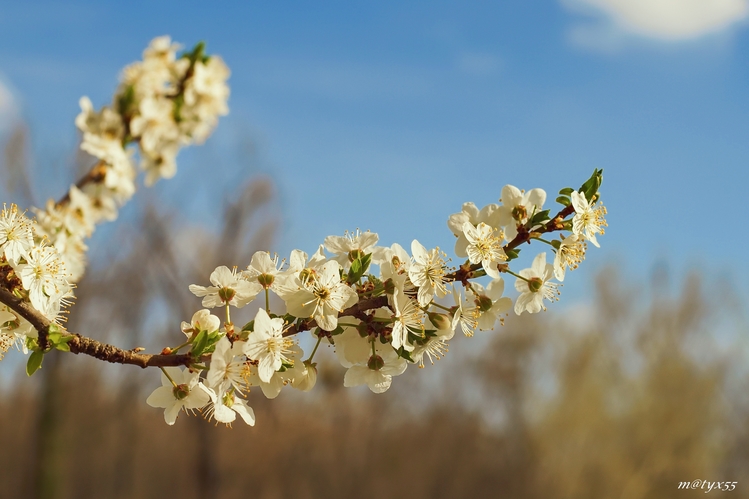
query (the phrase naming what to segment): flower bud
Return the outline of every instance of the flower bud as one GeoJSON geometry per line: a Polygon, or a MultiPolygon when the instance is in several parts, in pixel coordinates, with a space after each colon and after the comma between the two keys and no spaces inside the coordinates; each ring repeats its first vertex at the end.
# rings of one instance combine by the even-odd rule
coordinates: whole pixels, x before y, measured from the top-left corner
{"type": "Polygon", "coordinates": [[[308,391],[312,389],[316,383],[317,375],[316,363],[305,361],[304,364],[303,373],[293,379],[292,384],[293,387],[303,391],[308,391]]]}
{"type": "Polygon", "coordinates": [[[438,330],[442,330],[451,329],[451,319],[445,314],[433,312],[428,312],[428,317],[431,322],[438,330]]]}

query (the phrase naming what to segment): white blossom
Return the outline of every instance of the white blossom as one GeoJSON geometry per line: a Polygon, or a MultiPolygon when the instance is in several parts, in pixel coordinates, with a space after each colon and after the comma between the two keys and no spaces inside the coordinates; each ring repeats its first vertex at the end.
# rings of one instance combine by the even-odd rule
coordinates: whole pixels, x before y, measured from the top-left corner
{"type": "Polygon", "coordinates": [[[228,305],[227,304],[240,308],[250,303],[263,288],[257,283],[252,283],[240,278],[236,273],[236,269],[232,270],[225,266],[219,266],[212,273],[210,277],[210,281],[214,286],[205,287],[193,284],[189,286],[189,290],[198,297],[203,297],[202,304],[205,307],[211,308],[228,305]]]}
{"type": "Polygon", "coordinates": [[[459,325],[465,337],[472,337],[478,325],[478,320],[480,313],[479,309],[474,302],[468,301],[461,291],[455,286],[452,291],[453,297],[456,305],[452,321],[452,327],[455,331],[459,325]]]}
{"type": "Polygon", "coordinates": [[[57,252],[54,247],[46,246],[35,246],[30,251],[25,264],[19,264],[16,270],[22,282],[23,287],[29,292],[29,296],[32,306],[46,315],[50,310],[59,309],[59,299],[71,290],[67,279],[67,275],[57,252]]]}
{"type": "Polygon", "coordinates": [[[525,224],[532,215],[541,211],[547,195],[543,189],[537,188],[524,192],[514,186],[508,184],[503,187],[500,200],[503,204],[499,207],[497,216],[500,225],[505,227],[505,235],[508,241],[512,241],[517,235],[517,226],[525,224]]]}
{"type": "Polygon", "coordinates": [[[408,272],[409,277],[412,283],[418,287],[418,301],[420,306],[425,307],[433,300],[434,296],[443,297],[447,294],[447,289],[444,282],[445,270],[445,263],[438,248],[427,251],[425,247],[416,240],[413,240],[411,248],[413,256],[413,260],[408,272]]]}
{"type": "Polygon", "coordinates": [[[9,208],[5,207],[0,212],[0,249],[8,262],[12,265],[17,265],[22,258],[27,258],[30,251],[34,244],[31,223],[29,219],[19,212],[16,204],[11,204],[9,208]]]}
{"type": "Polygon", "coordinates": [[[505,284],[501,277],[490,282],[486,289],[479,283],[472,283],[472,289],[475,296],[475,300],[476,306],[480,314],[478,318],[478,326],[480,330],[492,330],[498,320],[503,325],[505,313],[512,308],[512,300],[508,297],[503,296],[505,284]]]}
{"type": "Polygon", "coordinates": [[[607,212],[605,207],[601,204],[595,206],[586,199],[585,195],[573,190],[571,194],[572,205],[575,209],[575,214],[573,218],[573,233],[588,240],[596,247],[600,247],[596,239],[596,234],[603,234],[607,224],[604,218],[607,212]]]}
{"type": "Polygon", "coordinates": [[[236,420],[238,414],[246,424],[250,426],[255,426],[255,415],[253,409],[247,405],[244,399],[237,396],[236,392],[232,389],[216,391],[210,388],[205,388],[210,398],[210,405],[205,413],[209,419],[213,418],[217,421],[229,425],[236,420]]]}
{"type": "Polygon", "coordinates": [[[297,317],[313,317],[319,327],[326,331],[333,331],[337,326],[338,314],[358,301],[358,296],[354,290],[341,280],[339,271],[341,267],[337,261],[332,260],[325,263],[318,273],[300,271],[301,277],[297,278],[297,290],[285,297],[288,312],[297,317]]]}
{"type": "Polygon", "coordinates": [[[391,385],[393,376],[397,376],[403,373],[407,369],[407,364],[406,360],[398,356],[397,354],[389,344],[382,345],[375,341],[375,351],[368,359],[366,363],[353,365],[349,368],[344,377],[344,387],[353,387],[366,384],[373,393],[382,393],[388,390],[391,385]]]}
{"type": "Polygon", "coordinates": [[[350,267],[351,262],[357,258],[360,258],[367,254],[372,254],[372,263],[378,264],[384,260],[385,254],[385,248],[376,246],[378,239],[378,234],[367,231],[362,233],[358,229],[351,233],[347,232],[344,236],[327,236],[324,241],[324,245],[326,250],[335,255],[334,259],[346,270],[350,267]]]}
{"type": "Polygon", "coordinates": [[[412,300],[400,289],[396,286],[392,299],[393,306],[395,310],[393,317],[395,320],[392,331],[392,347],[396,349],[402,347],[408,351],[414,350],[414,345],[408,342],[408,338],[409,332],[420,337],[424,337],[424,326],[422,322],[424,313],[413,300],[412,300]]]}
{"type": "Polygon", "coordinates": [[[584,239],[575,234],[573,234],[567,237],[561,236],[561,242],[556,252],[554,262],[554,275],[560,282],[564,280],[565,274],[567,268],[573,270],[577,268],[579,264],[585,257],[585,253],[587,248],[584,239]]]}
{"type": "Polygon", "coordinates": [[[531,267],[520,271],[518,275],[522,276],[515,281],[515,289],[521,293],[516,302],[514,309],[515,313],[519,315],[524,311],[531,313],[536,313],[542,310],[546,310],[543,300],[553,301],[558,300],[558,284],[550,281],[554,273],[553,266],[546,263],[546,253],[540,253],[534,259],[531,267]]]}
{"type": "Polygon", "coordinates": [[[254,324],[254,329],[250,335],[244,347],[244,352],[249,358],[258,362],[258,372],[260,379],[264,382],[269,382],[274,372],[281,368],[284,361],[288,362],[287,355],[291,346],[293,345],[293,341],[283,337],[284,320],[280,318],[271,319],[265,310],[261,308],[257,313],[254,324]]]}
{"type": "Polygon", "coordinates": [[[202,408],[209,402],[210,398],[208,391],[199,381],[200,371],[193,372],[177,367],[165,367],[161,376],[162,386],[153,391],[146,401],[151,407],[165,409],[164,416],[166,423],[170,425],[174,424],[180,412],[183,408],[187,411],[202,408]]]}
{"type": "Polygon", "coordinates": [[[474,226],[484,223],[495,229],[499,229],[499,205],[493,203],[485,206],[480,211],[473,202],[467,202],[462,205],[462,211],[451,215],[448,220],[448,226],[453,233],[457,238],[455,246],[455,254],[460,257],[468,257],[466,249],[468,245],[468,241],[464,233],[464,224],[467,222],[474,226]]]}
{"type": "Polygon", "coordinates": [[[469,260],[472,264],[480,263],[488,275],[495,279],[499,278],[499,272],[496,264],[506,261],[507,257],[503,249],[502,244],[504,237],[503,231],[498,232],[488,225],[482,222],[476,228],[469,222],[465,222],[463,228],[463,232],[468,243],[466,249],[469,260]]]}

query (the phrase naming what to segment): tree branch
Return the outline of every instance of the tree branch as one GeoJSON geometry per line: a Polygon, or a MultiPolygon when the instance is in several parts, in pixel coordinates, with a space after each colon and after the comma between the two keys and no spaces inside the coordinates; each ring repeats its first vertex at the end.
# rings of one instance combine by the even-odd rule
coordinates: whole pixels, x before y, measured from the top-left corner
{"type": "MultiPolygon", "coordinates": [[[[72,353],[87,355],[109,363],[136,365],[142,368],[150,367],[189,366],[201,360],[195,358],[189,354],[168,355],[158,354],[146,354],[140,353],[136,350],[124,350],[115,346],[92,339],[79,334],[66,331],[61,329],[62,336],[73,336],[67,343],[72,353]]],[[[0,301],[8,306],[28,321],[39,332],[39,344],[43,351],[49,348],[47,337],[52,322],[31,306],[31,304],[16,296],[4,287],[0,286],[0,301]]],[[[388,304],[387,295],[361,301],[343,311],[339,316],[353,316],[368,310],[379,308],[388,304]]],[[[315,320],[309,320],[302,323],[301,327],[294,326],[285,332],[283,336],[290,336],[312,328],[316,326],[315,320]]]]}
{"type": "MultiPolygon", "coordinates": [[[[101,360],[113,363],[134,365],[144,368],[149,367],[188,366],[198,361],[189,354],[173,355],[155,355],[139,353],[135,350],[124,350],[114,346],[91,339],[76,333],[71,333],[61,329],[62,335],[74,337],[67,343],[72,353],[88,355],[101,360]]],[[[17,297],[4,287],[0,287],[0,301],[8,306],[28,321],[39,332],[39,346],[44,350],[48,349],[47,335],[52,322],[31,306],[31,304],[17,297]]]]}

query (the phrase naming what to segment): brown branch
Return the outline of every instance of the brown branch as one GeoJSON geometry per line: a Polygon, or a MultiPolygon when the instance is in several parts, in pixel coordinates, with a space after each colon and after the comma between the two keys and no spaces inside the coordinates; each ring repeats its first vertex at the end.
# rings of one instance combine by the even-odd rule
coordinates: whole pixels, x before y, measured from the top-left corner
{"type": "MultiPolygon", "coordinates": [[[[189,354],[170,355],[156,354],[143,354],[133,350],[125,350],[78,334],[65,331],[61,329],[62,336],[73,336],[67,343],[72,353],[87,355],[110,363],[135,365],[141,367],[189,366],[202,359],[196,359],[189,354]]],[[[39,347],[46,351],[50,346],[47,337],[52,322],[31,306],[31,304],[16,296],[6,288],[0,286],[0,302],[4,303],[28,321],[39,332],[39,347]]],[[[343,311],[339,316],[354,316],[367,311],[388,305],[387,296],[381,296],[361,301],[343,311]]],[[[295,325],[283,334],[289,336],[314,328],[317,323],[313,320],[307,320],[302,322],[300,326],[295,325]]]]}
{"type": "MultiPolygon", "coordinates": [[[[105,178],[107,170],[106,163],[102,160],[100,160],[75,184],[77,188],[82,189],[88,184],[93,183],[101,183],[105,178]]],[[[70,200],[69,190],[61,199],[57,201],[56,206],[59,207],[67,204],[70,200]]]]}
{"type": "MultiPolygon", "coordinates": [[[[113,363],[134,365],[144,368],[149,367],[188,366],[197,362],[190,354],[172,355],[161,355],[143,354],[133,350],[124,350],[117,347],[88,338],[79,334],[67,332],[61,329],[62,335],[74,337],[67,343],[72,353],[88,355],[101,360],[113,363]]],[[[52,322],[31,306],[31,304],[17,297],[4,287],[0,287],[0,302],[4,303],[30,323],[39,332],[39,345],[44,351],[49,348],[47,337],[52,322]]]]}

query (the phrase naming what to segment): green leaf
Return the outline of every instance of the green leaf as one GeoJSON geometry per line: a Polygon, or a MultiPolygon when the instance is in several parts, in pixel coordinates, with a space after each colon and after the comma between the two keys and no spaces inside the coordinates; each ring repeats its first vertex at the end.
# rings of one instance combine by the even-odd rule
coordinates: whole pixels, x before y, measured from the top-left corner
{"type": "Polygon", "coordinates": [[[358,258],[352,262],[351,267],[349,271],[349,276],[355,275],[360,273],[362,268],[362,264],[361,260],[358,258]]]}
{"type": "Polygon", "coordinates": [[[55,349],[68,352],[71,350],[67,344],[75,337],[72,335],[64,334],[58,325],[53,323],[48,327],[47,339],[51,349],[55,349]]]}
{"type": "Polygon", "coordinates": [[[579,192],[583,193],[588,201],[590,202],[597,193],[602,182],[602,174],[603,170],[596,169],[590,178],[583,184],[579,190],[579,192]]]}
{"type": "Polygon", "coordinates": [[[571,201],[569,197],[565,196],[560,196],[556,198],[556,202],[561,204],[564,206],[569,206],[571,203],[571,201]]]}
{"type": "Polygon", "coordinates": [[[203,354],[214,353],[216,345],[223,335],[219,331],[215,331],[215,332],[208,334],[207,337],[206,345],[202,353],[203,354]]]}
{"type": "Polygon", "coordinates": [[[207,345],[208,339],[207,331],[203,330],[198,334],[193,343],[190,353],[193,357],[198,358],[203,354],[205,349],[207,345]]]}
{"type": "Polygon", "coordinates": [[[242,327],[242,331],[253,331],[254,329],[254,320],[251,321],[247,323],[242,327]]]}
{"type": "Polygon", "coordinates": [[[508,259],[506,260],[509,261],[515,259],[518,257],[521,250],[516,248],[512,249],[506,249],[505,251],[505,255],[506,253],[508,259]]]}
{"type": "Polygon", "coordinates": [[[565,196],[569,196],[574,190],[573,188],[567,187],[568,188],[564,188],[559,191],[559,194],[565,196]]]}
{"type": "Polygon", "coordinates": [[[281,366],[277,371],[278,372],[285,372],[289,369],[293,368],[294,367],[294,363],[292,362],[282,361],[282,365],[281,366]]]}
{"type": "Polygon", "coordinates": [[[402,357],[403,358],[412,363],[416,362],[412,359],[410,352],[404,349],[404,347],[400,347],[397,351],[398,356],[402,357]]]}
{"type": "Polygon", "coordinates": [[[530,227],[532,227],[542,223],[548,220],[549,220],[549,216],[550,210],[546,210],[542,211],[535,214],[530,221],[530,227]]]}
{"type": "Polygon", "coordinates": [[[27,362],[26,371],[28,376],[33,375],[37,370],[41,368],[44,354],[41,350],[36,350],[31,353],[27,362]]]}
{"type": "Polygon", "coordinates": [[[372,257],[372,256],[371,252],[370,254],[366,254],[362,259],[362,274],[366,273],[370,265],[372,257]]]}
{"type": "Polygon", "coordinates": [[[347,277],[347,283],[352,284],[358,282],[365,273],[370,265],[371,259],[371,254],[367,254],[362,257],[357,257],[351,264],[347,277]]]}
{"type": "Polygon", "coordinates": [[[37,339],[36,338],[26,337],[26,346],[29,351],[37,350],[39,348],[37,339]]]}

